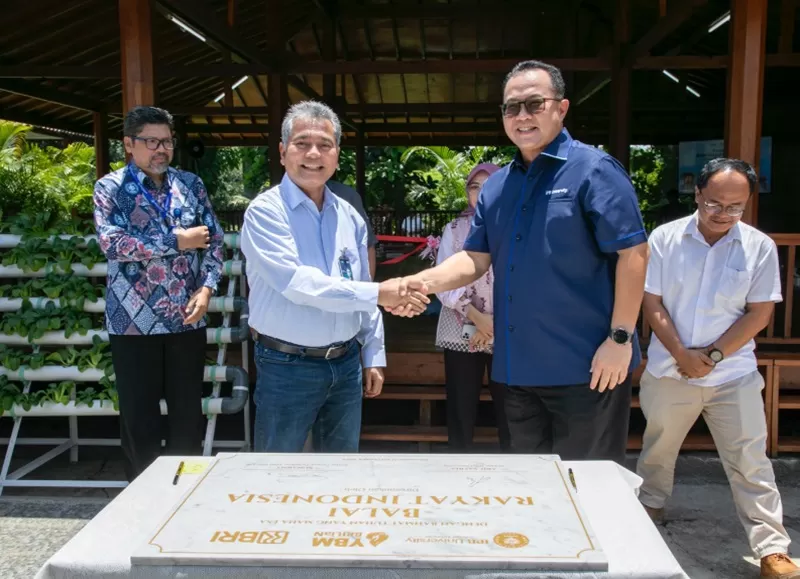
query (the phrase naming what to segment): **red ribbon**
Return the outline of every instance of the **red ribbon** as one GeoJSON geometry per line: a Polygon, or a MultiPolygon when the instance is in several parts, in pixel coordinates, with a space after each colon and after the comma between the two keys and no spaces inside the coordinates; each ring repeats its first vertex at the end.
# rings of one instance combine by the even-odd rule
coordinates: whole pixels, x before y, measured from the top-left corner
{"type": "Polygon", "coordinates": [[[412,256],[424,250],[427,245],[427,238],[402,236],[378,235],[377,238],[379,242],[402,243],[413,243],[417,244],[415,248],[409,252],[400,256],[382,262],[378,265],[391,265],[399,263],[412,256]]]}

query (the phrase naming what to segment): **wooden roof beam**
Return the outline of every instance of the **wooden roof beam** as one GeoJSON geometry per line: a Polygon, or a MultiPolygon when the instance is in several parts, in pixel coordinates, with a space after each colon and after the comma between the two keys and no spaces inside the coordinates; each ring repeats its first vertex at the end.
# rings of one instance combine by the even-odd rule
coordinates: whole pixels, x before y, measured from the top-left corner
{"type": "MultiPolygon", "coordinates": [[[[409,60],[341,61],[333,62],[297,60],[294,64],[286,65],[287,74],[393,74],[506,73],[522,59],[473,59],[429,60],[409,60]]],[[[27,78],[120,79],[119,67],[96,66],[0,65],[0,78],[27,78]]],[[[205,78],[268,74],[276,70],[271,65],[210,63],[204,64],[156,66],[158,78],[205,78]]],[[[712,56],[680,55],[676,56],[644,56],[633,62],[633,69],[657,70],[668,66],[672,70],[726,68],[728,56],[712,56]]],[[[610,61],[602,58],[544,59],[563,70],[585,71],[610,70],[610,61]]],[[[800,53],[766,55],[766,67],[800,67],[800,53]]]]}
{"type": "MultiPolygon", "coordinates": [[[[461,133],[484,132],[499,132],[503,130],[502,125],[499,120],[497,122],[436,123],[364,123],[360,126],[366,134],[396,133],[461,133]]],[[[219,134],[266,134],[270,131],[267,123],[255,124],[215,124],[185,124],[186,133],[219,134]]]]}
{"type": "Polygon", "coordinates": [[[518,9],[522,14],[530,11],[531,5],[530,1],[520,0],[513,0],[489,6],[475,2],[460,2],[456,4],[439,3],[415,4],[410,3],[352,4],[341,4],[339,8],[339,17],[357,19],[363,18],[370,19],[473,19],[478,18],[482,19],[491,18],[495,15],[502,16],[499,10],[504,8],[509,14],[518,9]]]}
{"type": "Polygon", "coordinates": [[[243,33],[235,26],[229,26],[194,0],[155,0],[159,11],[167,17],[173,16],[190,26],[204,36],[209,44],[222,52],[230,51],[236,54],[242,59],[262,65],[278,66],[288,54],[266,54],[259,48],[245,39],[243,33]]]}
{"type": "Polygon", "coordinates": [[[107,107],[102,103],[91,98],[73,94],[52,88],[42,86],[29,81],[13,79],[0,80],[0,90],[28,97],[47,102],[93,112],[97,112],[104,111],[107,107]]]}
{"type": "MultiPolygon", "coordinates": [[[[633,45],[626,59],[634,63],[640,58],[648,55],[653,48],[671,34],[681,25],[688,20],[697,9],[707,4],[708,0],[676,0],[671,2],[667,15],[659,19],[653,27],[633,45]]],[[[604,72],[596,75],[581,91],[574,99],[575,105],[581,105],[610,82],[611,78],[610,72],[604,72]]]]}
{"type": "Polygon", "coordinates": [[[93,129],[91,125],[78,125],[71,122],[55,119],[51,119],[37,114],[5,108],[0,113],[0,119],[6,120],[38,127],[50,128],[75,133],[81,138],[93,139],[93,129]]]}

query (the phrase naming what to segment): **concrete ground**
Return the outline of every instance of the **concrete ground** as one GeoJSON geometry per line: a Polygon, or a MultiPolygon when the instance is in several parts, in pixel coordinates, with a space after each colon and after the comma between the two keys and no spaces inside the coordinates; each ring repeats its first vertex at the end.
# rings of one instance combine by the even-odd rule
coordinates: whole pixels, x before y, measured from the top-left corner
{"type": "MultiPolygon", "coordinates": [[[[723,471],[715,454],[698,453],[680,457],[677,469],[675,495],[668,508],[666,524],[658,527],[666,542],[691,579],[735,579],[755,578],[759,575],[757,561],[753,560],[737,517],[723,471]]],[[[94,489],[73,490],[63,489],[6,489],[0,500],[0,579],[32,578],[42,564],[105,506],[117,492],[94,489]]],[[[83,452],[79,464],[69,464],[65,455],[36,472],[37,478],[57,478],[122,480],[123,476],[117,449],[105,449],[98,456],[83,452]]],[[[795,557],[800,556],[800,458],[778,459],[774,464],[784,507],[784,523],[793,540],[795,557]]],[[[630,456],[630,469],[635,463],[635,456],[630,456]]]]}

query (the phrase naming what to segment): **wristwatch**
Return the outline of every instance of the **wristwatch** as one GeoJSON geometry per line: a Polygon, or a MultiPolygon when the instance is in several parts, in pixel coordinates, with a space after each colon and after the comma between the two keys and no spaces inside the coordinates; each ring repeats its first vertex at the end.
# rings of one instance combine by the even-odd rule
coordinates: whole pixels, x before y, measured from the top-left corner
{"type": "Polygon", "coordinates": [[[712,346],[708,353],[709,358],[716,364],[720,363],[724,359],[724,355],[722,351],[712,346]]]}
{"type": "Polygon", "coordinates": [[[616,328],[610,330],[609,334],[609,338],[614,342],[621,345],[624,345],[632,342],[633,337],[633,333],[628,331],[623,328],[616,328]]]}

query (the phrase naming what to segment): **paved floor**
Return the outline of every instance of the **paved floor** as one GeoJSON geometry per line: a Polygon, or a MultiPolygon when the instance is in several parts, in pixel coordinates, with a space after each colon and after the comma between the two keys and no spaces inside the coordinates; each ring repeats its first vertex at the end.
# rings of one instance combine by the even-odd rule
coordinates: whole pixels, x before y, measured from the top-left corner
{"type": "MultiPolygon", "coordinates": [[[[691,579],[741,579],[758,577],[758,568],[750,553],[737,518],[722,468],[714,455],[698,454],[680,457],[676,475],[677,484],[674,497],[668,509],[666,523],[659,527],[665,540],[691,579]]],[[[0,579],[32,578],[44,561],[100,511],[117,491],[50,489],[7,489],[0,501],[0,579]]],[[[796,546],[793,554],[800,555],[800,459],[780,459],[774,463],[785,511],[785,524],[796,546]]],[[[108,456],[83,456],[80,463],[71,466],[66,460],[54,462],[38,473],[40,477],[56,478],[67,472],[71,478],[98,479],[122,479],[122,472],[119,457],[108,456]]]]}

